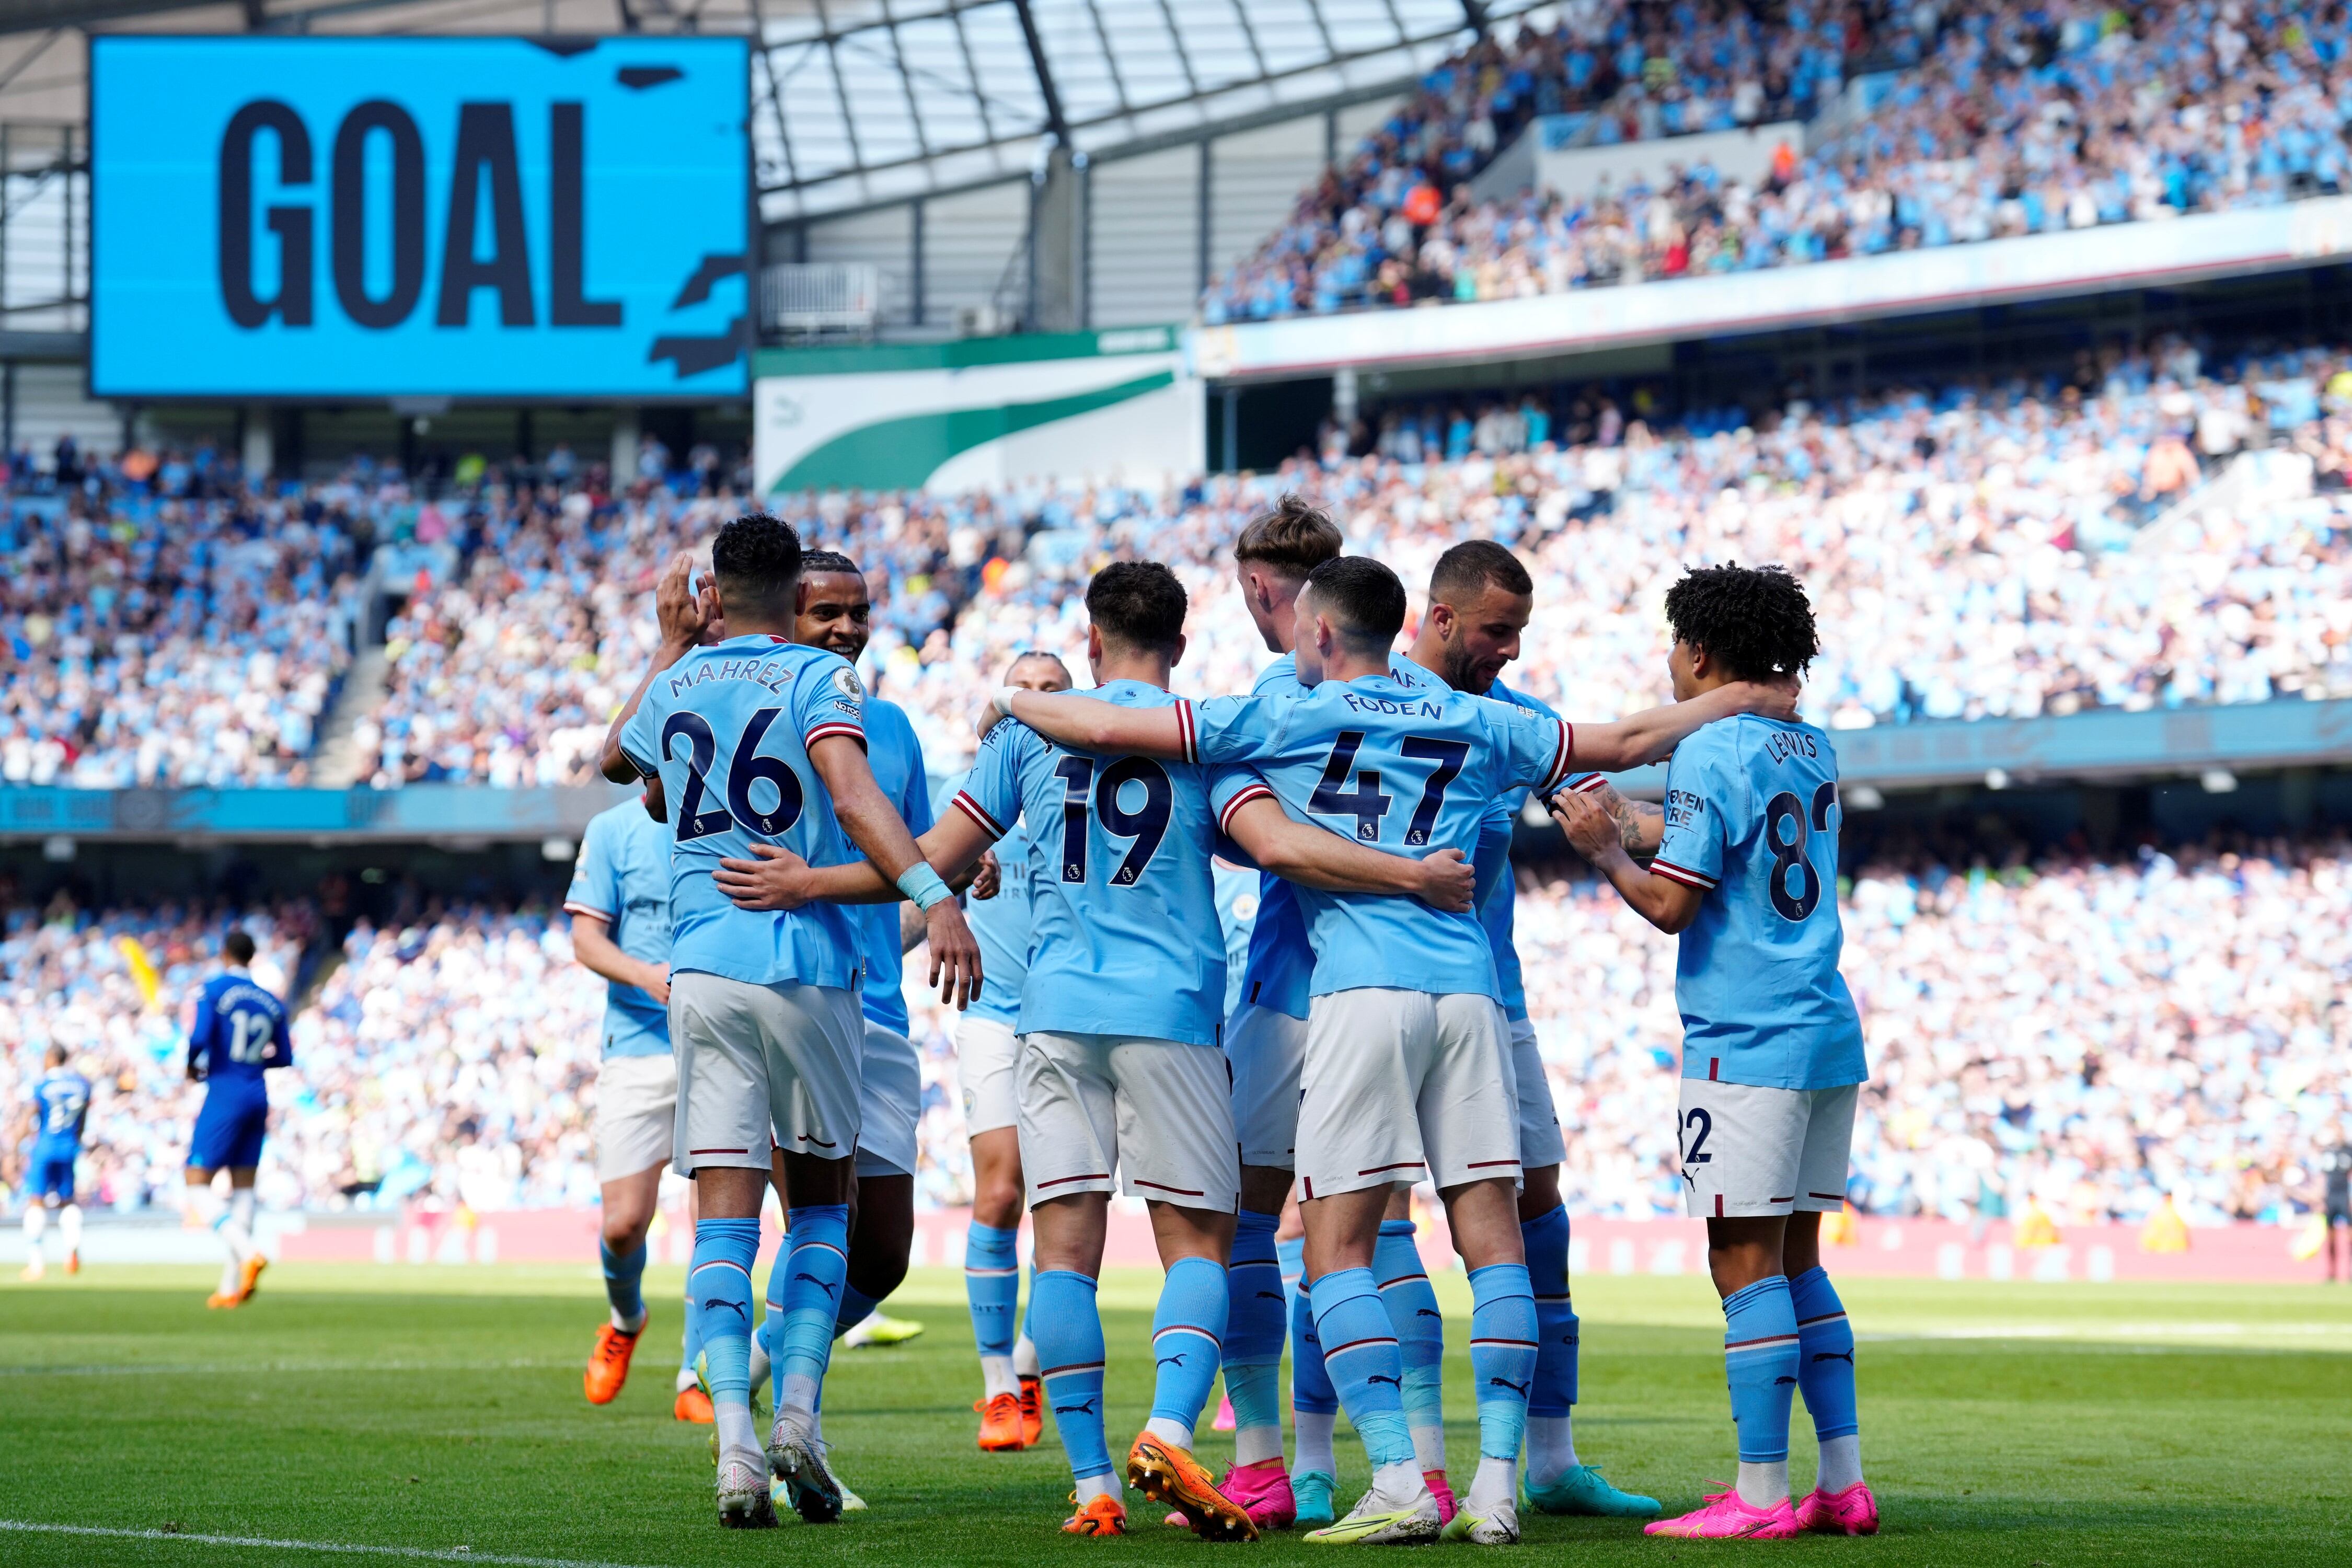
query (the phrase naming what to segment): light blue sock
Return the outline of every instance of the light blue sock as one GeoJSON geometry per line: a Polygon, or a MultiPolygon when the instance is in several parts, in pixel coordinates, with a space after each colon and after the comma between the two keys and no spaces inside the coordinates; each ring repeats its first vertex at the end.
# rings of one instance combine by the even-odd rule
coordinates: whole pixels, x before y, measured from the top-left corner
{"type": "Polygon", "coordinates": [[[1443,1394],[1444,1323],[1433,1289],[1415,1245],[1416,1225],[1412,1219],[1382,1221],[1372,1263],[1382,1302],[1397,1335],[1403,1369],[1402,1399],[1408,1424],[1415,1436],[1419,1460],[1424,1470],[1443,1468],[1443,1394]]]}
{"type": "Polygon", "coordinates": [[[763,1316],[753,1336],[761,1352],[769,1357],[772,1404],[778,1385],[777,1350],[782,1318],[782,1293],[787,1271],[784,1266],[790,1252],[789,1237],[781,1241],[778,1251],[771,1262],[767,1286],[763,1295],[763,1316]]]}
{"type": "Polygon", "coordinates": [[[1274,1237],[1279,1216],[1243,1209],[1238,1215],[1231,1263],[1227,1272],[1229,1304],[1223,1352],[1225,1384],[1234,1414],[1237,1465],[1281,1456],[1280,1365],[1284,1342],[1286,1304],[1274,1237]],[[1271,1434],[1271,1450],[1264,1450],[1271,1434]]]}
{"type": "Polygon", "coordinates": [[[783,1287],[775,1292],[782,1306],[781,1328],[771,1339],[779,1413],[787,1407],[814,1410],[827,1367],[845,1279],[848,1213],[846,1205],[811,1205],[793,1207],[778,1268],[785,1271],[783,1287]]]}
{"type": "Polygon", "coordinates": [[[846,1332],[873,1314],[880,1304],[876,1300],[866,1296],[845,1279],[841,1290],[841,1303],[835,1319],[835,1332],[836,1337],[846,1332]]]}
{"type": "Polygon", "coordinates": [[[1817,1267],[1790,1279],[1791,1303],[1800,1338],[1799,1385],[1819,1440],[1827,1440],[1858,1433],[1854,1339],[1843,1305],[1824,1269],[1817,1267]]]}
{"type": "Polygon", "coordinates": [[[1094,1279],[1071,1270],[1045,1270],[1033,1276],[1031,1301],[1031,1335],[1038,1349],[1046,1399],[1075,1479],[1081,1481],[1111,1473],[1103,1412],[1104,1342],[1094,1279]]]}
{"type": "Polygon", "coordinates": [[[1276,1249],[1286,1300],[1293,1300],[1302,1293],[1304,1237],[1298,1237],[1276,1241],[1276,1249]]]}
{"type": "Polygon", "coordinates": [[[648,1248],[642,1240],[630,1253],[617,1253],[600,1238],[600,1260],[609,1304],[615,1316],[634,1322],[643,1320],[646,1310],[642,1293],[642,1277],[647,1262],[648,1248]]]}
{"type": "Polygon", "coordinates": [[[1415,1453],[1402,1402],[1402,1365],[1397,1338],[1381,1301],[1373,1270],[1362,1268],[1332,1271],[1313,1281],[1310,1290],[1318,1332],[1324,1347],[1323,1360],[1331,1382],[1376,1470],[1391,1465],[1414,1463],[1415,1453]]]}
{"type": "Polygon", "coordinates": [[[1480,1456],[1517,1463],[1524,1438],[1530,1390],[1538,1358],[1536,1309],[1525,1265],[1495,1264],[1469,1272],[1473,1297],[1470,1351],[1480,1433],[1480,1456]]]}
{"type": "Polygon", "coordinates": [[[682,1371],[691,1371],[700,1348],[698,1319],[691,1310],[691,1294],[689,1289],[687,1298],[688,1305],[682,1334],[682,1353],[680,1366],[682,1371]]]}
{"type": "Polygon", "coordinates": [[[1744,1463],[1784,1463],[1787,1458],[1791,1400],[1799,1381],[1801,1342],[1788,1279],[1776,1273],[1727,1297],[1722,1304],[1727,1322],[1725,1355],[1731,1405],[1738,1430],[1739,1460],[1744,1463]]]}
{"type": "Polygon", "coordinates": [[[967,1299],[978,1353],[982,1356],[1011,1357],[1013,1348],[1021,1281],[1017,1253],[1017,1229],[1001,1229],[974,1222],[968,1226],[964,1270],[967,1299]]]}
{"type": "Polygon", "coordinates": [[[757,1258],[760,1222],[755,1218],[698,1220],[688,1279],[693,1310],[698,1318],[712,1400],[748,1405],[750,1384],[750,1341],[752,1293],[751,1269],[757,1258]]]}
{"type": "Polygon", "coordinates": [[[1530,1416],[1568,1417],[1578,1397],[1580,1321],[1573,1310],[1568,1271],[1570,1222],[1563,1205],[1521,1225],[1527,1267],[1534,1297],[1539,1349],[1528,1404],[1530,1416]]]}
{"type": "Polygon", "coordinates": [[[1152,1341],[1156,1369],[1151,1421],[1165,1441],[1174,1441],[1190,1450],[1194,1427],[1216,1376],[1229,1310],[1227,1269],[1210,1258],[1190,1258],[1177,1259],[1167,1270],[1155,1311],[1152,1341]]]}
{"type": "Polygon", "coordinates": [[[1296,1292],[1292,1304],[1291,1338],[1293,1363],[1293,1402],[1295,1410],[1335,1415],[1340,1405],[1326,1366],[1313,1311],[1311,1290],[1302,1288],[1296,1292]]]}

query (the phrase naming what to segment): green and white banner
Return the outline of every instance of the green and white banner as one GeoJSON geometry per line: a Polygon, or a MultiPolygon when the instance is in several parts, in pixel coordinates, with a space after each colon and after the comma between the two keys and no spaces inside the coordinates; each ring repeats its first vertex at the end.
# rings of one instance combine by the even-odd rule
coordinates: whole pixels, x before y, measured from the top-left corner
{"type": "Polygon", "coordinates": [[[1180,331],[1171,326],[955,341],[934,344],[764,351],[756,357],[753,401],[755,472],[761,495],[840,489],[965,490],[1042,479],[1071,479],[1149,484],[1201,471],[1206,461],[1202,384],[1188,373],[1180,331]]]}

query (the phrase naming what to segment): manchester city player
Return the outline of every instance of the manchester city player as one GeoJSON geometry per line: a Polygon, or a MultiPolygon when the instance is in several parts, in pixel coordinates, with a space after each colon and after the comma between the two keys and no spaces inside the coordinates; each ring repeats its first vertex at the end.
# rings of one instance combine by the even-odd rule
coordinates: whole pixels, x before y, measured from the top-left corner
{"type": "Polygon", "coordinates": [[[254,1241],[255,1181],[269,1114],[264,1073],[292,1063],[287,1008],[281,1000],[254,982],[250,970],[257,946],[243,930],[231,930],[221,941],[225,972],[206,983],[197,999],[187,1054],[187,1076],[206,1084],[205,1098],[193,1129],[184,1183],[192,1202],[213,1211],[209,1222],[227,1248],[219,1287],[207,1300],[208,1308],[239,1308],[252,1298],[268,1262],[254,1241]],[[226,1170],[231,1188],[226,1206],[219,1205],[211,1186],[215,1173],[226,1170]]]}
{"type": "MultiPolygon", "coordinates": [[[[1311,1529],[1332,1523],[1337,1466],[1331,1444],[1339,1410],[1305,1291],[1276,1291],[1272,1279],[1299,1275],[1304,1236],[1277,1237],[1293,1184],[1300,1087],[1314,960],[1304,916],[1288,881],[1266,872],[1226,1039],[1242,1152],[1242,1194],[1232,1265],[1225,1374],[1235,1417],[1235,1463],[1220,1485],[1265,1525],[1288,1517],[1311,1529]],[[1286,1310],[1290,1314],[1297,1475],[1286,1474],[1281,1457],[1279,1371],[1286,1310]]],[[[1275,658],[1257,675],[1252,696],[1294,696],[1301,691],[1292,652],[1297,623],[1296,602],[1311,571],[1342,553],[1342,535],[1325,511],[1293,492],[1245,524],[1234,545],[1236,581],[1246,610],[1275,658]]],[[[1407,1362],[1403,1386],[1418,1461],[1444,1519],[1454,1502],[1445,1476],[1441,1386],[1443,1318],[1416,1247],[1407,1184],[1391,1191],[1375,1270],[1407,1362]]],[[[1414,664],[1393,658],[1390,673],[1407,685],[1424,678],[1414,664]]]]}
{"type": "MultiPolygon", "coordinates": [[[[1536,1352],[1536,1317],[1516,1217],[1517,1120],[1491,945],[1474,915],[1445,913],[1407,899],[1301,888],[1316,956],[1297,1152],[1312,1304],[1328,1370],[1374,1464],[1373,1484],[1349,1516],[1308,1538],[1332,1543],[1397,1543],[1436,1536],[1493,1545],[1517,1541],[1517,1468],[1536,1352]],[[1390,1186],[1428,1175],[1444,1200],[1474,1294],[1471,1348],[1481,1432],[1481,1464],[1458,1512],[1445,1524],[1419,1467],[1402,1401],[1402,1359],[1372,1268],[1390,1186]]],[[[994,705],[1062,745],[1254,767],[1289,813],[1390,855],[1474,850],[1490,802],[1508,790],[1556,787],[1577,763],[1615,768],[1658,757],[1706,721],[1757,705],[1788,706],[1787,694],[1748,685],[1610,724],[1581,727],[1446,689],[1398,682],[1389,666],[1407,601],[1394,573],[1375,560],[1345,557],[1315,569],[1297,602],[1297,697],[1222,699],[1139,711],[1076,697],[1000,690],[994,705]]]]}
{"type": "MultiPolygon", "coordinates": [[[[1529,1400],[1525,1498],[1530,1506],[1550,1513],[1653,1518],[1661,1510],[1655,1500],[1622,1491],[1576,1458],[1570,1410],[1576,1398],[1580,1331],[1569,1288],[1570,1223],[1559,1184],[1566,1149],[1528,1007],[1513,935],[1516,889],[1509,849],[1524,795],[1499,796],[1482,826],[1478,852],[1478,916],[1492,945],[1507,1023],[1517,1100],[1523,1182],[1518,1199],[1520,1227],[1538,1314],[1539,1347],[1529,1400]]],[[[1549,720],[1559,717],[1547,704],[1504,683],[1500,672],[1520,655],[1520,638],[1532,615],[1534,582],[1517,558],[1497,542],[1474,540],[1456,544],[1441,554],[1433,571],[1424,614],[1407,657],[1453,689],[1524,708],[1549,720]]],[[[1634,842],[1654,849],[1660,814],[1631,806],[1596,773],[1572,780],[1569,787],[1596,792],[1621,824],[1630,819],[1648,830],[1634,842]]],[[[1412,1343],[1407,1339],[1407,1407],[1412,1415],[1412,1343]]]]}
{"type": "Polygon", "coordinates": [[[49,1215],[56,1214],[66,1254],[64,1270],[68,1276],[80,1271],[79,1247],[83,1215],[76,1200],[76,1170],[91,1096],[89,1080],[68,1066],[68,1053],[62,1045],[51,1045],[44,1054],[44,1074],[31,1086],[26,1105],[31,1133],[25,1185],[27,1201],[22,1222],[28,1253],[22,1278],[38,1281],[46,1272],[41,1243],[49,1215]]]}
{"type": "Polygon", "coordinates": [[[613,722],[602,765],[616,783],[658,773],[673,834],[671,1032],[678,1066],[677,1167],[697,1181],[700,1205],[690,1280],[720,1440],[717,1500],[722,1525],[772,1525],[769,1473],[784,1481],[796,1510],[812,1522],[836,1520],[843,1501],[815,1433],[818,1391],[828,1363],[846,1264],[848,1214],[861,1110],[863,940],[848,911],[824,905],[775,914],[741,911],[714,885],[709,872],[759,843],[784,844],[821,865],[847,859],[854,842],[924,911],[935,980],[966,1001],[979,981],[977,951],[945,884],[922,858],[866,763],[859,678],[839,655],[791,644],[803,557],[798,535],[780,520],[754,514],[728,522],[714,540],[710,582],[690,587],[691,557],[676,557],[656,589],[662,639],[650,671],[613,722]],[[752,1280],[772,1146],[782,1148],[792,1244],[776,1351],[780,1396],[763,1461],[749,1404],[752,1280]],[[704,627],[723,616],[725,638],[701,647],[704,627]]]}
{"type": "MultiPolygon", "coordinates": [[[[1676,991],[1685,1033],[1678,1132],[1688,1212],[1708,1221],[1711,1271],[1724,1302],[1727,1379],[1738,1440],[1738,1484],[1685,1517],[1649,1525],[1649,1532],[1680,1537],[1777,1539],[1810,1531],[1853,1535],[1875,1532],[1878,1510],[1860,1469],[1853,1332],[1820,1259],[1819,1216],[1843,1205],[1858,1086],[1867,1074],[1857,1010],[1837,969],[1843,937],[1836,899],[1839,806],[1836,758],[1827,734],[1804,723],[1751,714],[1711,725],[1683,743],[1669,764],[1664,839],[1646,873],[1627,855],[1613,822],[1589,798],[1565,795],[1554,807],[1572,843],[1651,924],[1681,937],[1676,991]],[[1792,1389],[1801,1391],[1820,1444],[1817,1487],[1793,1510],[1789,1494],[1788,1442],[1792,1389]]],[[[1722,566],[1690,571],[1665,596],[1674,643],[1668,662],[1676,698],[1697,700],[1741,681],[1798,677],[1819,649],[1813,616],[1802,587],[1784,569],[1722,566]]]]}
{"type": "MultiPolygon", "coordinates": [[[[620,1394],[648,1315],[641,1287],[663,1171],[673,1161],[677,1079],[667,1026],[671,939],[669,831],[641,802],[625,802],[593,817],[583,835],[565,901],[576,959],[608,983],[598,1075],[593,1141],[602,1205],[600,1260],[608,1300],[609,1321],[600,1330],[583,1381],[589,1402],[607,1405],[620,1394]]],[[[709,1401],[696,1383],[692,1363],[698,1349],[688,1311],[674,1403],[677,1419],[707,1424],[713,1420],[709,1401]]]]}
{"type": "MultiPolygon", "coordinates": [[[[1076,1481],[1077,1510],[1064,1528],[1076,1534],[1123,1533],[1127,1516],[1102,1430],[1104,1344],[1095,1296],[1113,1189],[1146,1200],[1167,1274],[1155,1320],[1156,1390],[1151,1419],[1128,1453],[1126,1479],[1213,1537],[1255,1536],[1255,1521],[1218,1489],[1192,1454],[1194,1426],[1213,1379],[1228,1315],[1225,1268],[1239,1178],[1225,1060],[1218,1047],[1225,994],[1224,956],[1211,868],[1219,820],[1243,850],[1270,868],[1322,886],[1433,895],[1466,910],[1469,876],[1460,855],[1407,858],[1381,855],[1288,820],[1259,781],[1093,747],[1056,748],[1017,723],[991,730],[952,813],[922,843],[943,870],[968,863],[1014,820],[1026,820],[1039,848],[1034,935],[1021,1009],[1020,1138],[1036,1237],[1037,1273],[1032,1315],[1046,1390],[1076,1481]]],[[[1089,658],[1104,698],[1087,704],[1116,713],[1170,712],[1185,706],[1165,689],[1183,648],[1184,588],[1165,566],[1146,563],[1108,566],[1088,584],[1089,658]]],[[[881,879],[816,871],[803,880],[823,897],[874,896],[881,879]]]]}
{"type": "MultiPolygon", "coordinates": [[[[982,950],[984,977],[982,994],[959,1022],[955,1043],[973,1176],[973,1197],[964,1262],[968,1303],[983,1379],[978,1446],[984,1451],[1014,1451],[1037,1442],[1042,1435],[1041,1377],[1034,1344],[1018,1320],[1020,1280],[1017,1238],[1024,1195],[1017,1128],[1018,1012],[1028,963],[1034,851],[1025,824],[1015,823],[990,852],[999,865],[999,886],[993,897],[969,900],[966,917],[982,950]]],[[[1005,672],[1004,683],[1043,691],[1068,690],[1073,680],[1059,657],[1034,651],[1017,658],[1005,672]]]]}

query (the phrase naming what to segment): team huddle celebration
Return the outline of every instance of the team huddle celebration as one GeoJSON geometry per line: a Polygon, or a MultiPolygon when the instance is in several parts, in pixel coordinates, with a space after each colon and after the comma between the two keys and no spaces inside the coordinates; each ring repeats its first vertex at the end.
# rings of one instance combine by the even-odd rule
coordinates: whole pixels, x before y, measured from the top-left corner
{"type": "Polygon", "coordinates": [[[1837,763],[1826,734],[1793,718],[1800,679],[1819,645],[1803,586],[1780,568],[1693,569],[1664,600],[1674,704],[1597,722],[1566,719],[1503,680],[1532,613],[1532,579],[1509,550],[1474,539],[1439,556],[1409,644],[1407,585],[1304,500],[1285,495],[1239,533],[1232,580],[1274,658],[1247,693],[1188,701],[1169,689],[1186,647],[1187,592],[1164,564],[1115,561],[1087,584],[1088,693],[1053,653],[1016,658],[982,713],[975,763],[935,820],[913,727],[857,677],[870,612],[859,565],[764,514],[738,517],[661,576],[658,650],[605,739],[604,773],[645,792],[592,824],[568,898],[578,960],[611,982],[595,1128],[610,1314],[585,1373],[590,1401],[613,1400],[652,1316],[641,1285],[663,1172],[691,1177],[695,1218],[675,1414],[712,1423],[719,1522],[745,1529],[856,1511],[855,1449],[824,1437],[824,1384],[836,1340],[866,1331],[909,1264],[920,1081],[901,981],[909,952],[961,1017],[956,1050],[978,1194],[965,1250],[982,1451],[1020,1450],[1057,1434],[1074,1481],[1064,1531],[1114,1536],[1161,1520],[1220,1541],[1296,1528],[1323,1544],[1517,1543],[1522,1510],[1622,1518],[1658,1536],[1759,1539],[1874,1532],[1878,1511],[1860,1466],[1853,1331],[1819,1257],[1819,1216],[1841,1210],[1864,1054],[1856,1009],[1838,973],[1837,763]],[[1688,1213],[1706,1220],[1737,1447],[1737,1484],[1679,1517],[1612,1484],[1575,1444],[1580,1333],[1570,1291],[1564,1148],[1514,953],[1510,830],[1532,799],[1640,916],[1681,942],[1675,989],[1685,1031],[1677,1132],[1688,1213]],[[1477,1454],[1447,1453],[1441,1370],[1448,1328],[1422,1259],[1409,1194],[1433,1191],[1467,1282],[1477,1454]],[[1147,1344],[1108,1342],[1096,1300],[1114,1194],[1142,1201],[1165,1273],[1147,1344]],[[1217,858],[1260,873],[1259,910],[1233,1010],[1212,876],[1217,858]],[[1116,1458],[1102,1411],[1106,1363],[1130,1356],[1154,1363],[1150,1419],[1116,1458]],[[1234,1458],[1221,1478],[1195,1457],[1195,1432],[1222,1373],[1234,1458]],[[1820,1445],[1817,1485],[1791,1498],[1789,1429],[1800,1394],[1820,1445]],[[1664,810],[1623,798],[1602,775],[1666,760],[1664,810]],[[1337,1496],[1342,1410],[1371,1473],[1360,1497],[1337,1496]],[[763,1261],[760,1215],[772,1184],[788,1228],[763,1261]],[[1034,1228],[1025,1301],[1017,1241],[1024,1209],[1034,1228]]]}

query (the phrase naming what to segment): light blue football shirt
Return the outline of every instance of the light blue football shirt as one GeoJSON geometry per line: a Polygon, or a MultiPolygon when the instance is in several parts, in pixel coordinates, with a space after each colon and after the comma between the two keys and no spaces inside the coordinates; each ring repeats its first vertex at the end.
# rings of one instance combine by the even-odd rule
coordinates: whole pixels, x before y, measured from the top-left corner
{"type": "MultiPolygon", "coordinates": [[[[1209,1046],[1221,1041],[1227,964],[1211,868],[1219,816],[1248,790],[1262,788],[1244,772],[1219,776],[1198,765],[1073,751],[1054,745],[1014,720],[992,727],[954,805],[993,838],[1017,821],[1026,822],[1034,845],[1031,946],[1016,1027],[1021,1032],[1099,1033],[1209,1046]]],[[[1125,708],[1155,708],[1181,703],[1159,687],[1116,679],[1087,694],[1125,708]]]]}
{"type": "Polygon", "coordinates": [[[775,843],[819,867],[846,863],[854,855],[835,819],[828,791],[808,759],[807,746],[830,735],[863,739],[863,688],[853,668],[837,655],[755,633],[692,650],[655,679],[620,737],[621,750],[642,773],[659,773],[673,830],[670,891],[673,972],[703,972],[754,984],[800,984],[847,989],[858,985],[862,973],[860,929],[844,906],[820,902],[785,912],[741,911],[718,889],[710,876],[722,858],[750,858],[752,842],[775,843]]]}
{"type": "MultiPolygon", "coordinates": [[[[862,705],[870,765],[879,789],[904,820],[911,835],[919,837],[934,826],[928,781],[919,739],[902,709],[888,700],[870,698],[862,705]]],[[[861,1004],[866,1019],[900,1036],[908,1035],[910,1022],[903,991],[903,955],[900,941],[900,903],[895,902],[848,907],[861,927],[866,967],[861,1004]]]]}
{"type": "Polygon", "coordinates": [[[1867,1076],[1858,1013],[1838,969],[1843,940],[1836,889],[1840,807],[1835,754],[1826,733],[1811,726],[1749,715],[1709,723],[1681,743],[1669,763],[1664,837],[1652,871],[1705,892],[1696,918],[1680,935],[1676,992],[1685,1027],[1684,1077],[1792,1089],[1823,1089],[1858,1083],[1867,1076]]]}
{"type": "MultiPolygon", "coordinates": [[[[1315,954],[1308,940],[1307,924],[1289,882],[1269,872],[1261,872],[1258,908],[1236,1005],[1260,1005],[1304,1020],[1308,1014],[1315,954]]],[[[1253,684],[1252,697],[1296,697],[1307,689],[1297,680],[1294,656],[1286,652],[1269,663],[1253,684]]],[[[1433,682],[1434,679],[1401,655],[1391,658],[1391,675],[1408,684],[1433,682]]]]}
{"type": "MultiPolygon", "coordinates": [[[[651,818],[640,799],[614,806],[592,818],[583,837],[573,875],[563,906],[568,912],[603,920],[613,941],[628,956],[648,963],[667,964],[671,959],[670,879],[670,826],[651,818]]],[[[602,1055],[608,1057],[656,1056],[670,1052],[666,1007],[636,985],[608,982],[602,1055]]]]}
{"type": "Polygon", "coordinates": [[[982,952],[983,982],[981,995],[967,1011],[967,1016],[992,1020],[1012,1028],[1017,1021],[1026,975],[1032,933],[1032,903],[1035,852],[1025,823],[1013,825],[994,845],[1000,866],[1000,888],[993,899],[966,898],[964,905],[967,922],[982,952]]]}
{"type": "MultiPolygon", "coordinates": [[[[1436,685],[1409,684],[1392,674],[1327,681],[1295,697],[1224,698],[1183,704],[1179,713],[1191,762],[1252,768],[1293,817],[1344,833],[1371,848],[1416,858],[1448,847],[1473,857],[1491,805],[1505,792],[1555,786],[1566,772],[1573,738],[1566,722],[1436,685]]],[[[1365,986],[1500,997],[1492,945],[1475,913],[1448,913],[1404,896],[1327,892],[1296,888],[1316,959],[1310,987],[1315,996],[1365,986]]]]}

